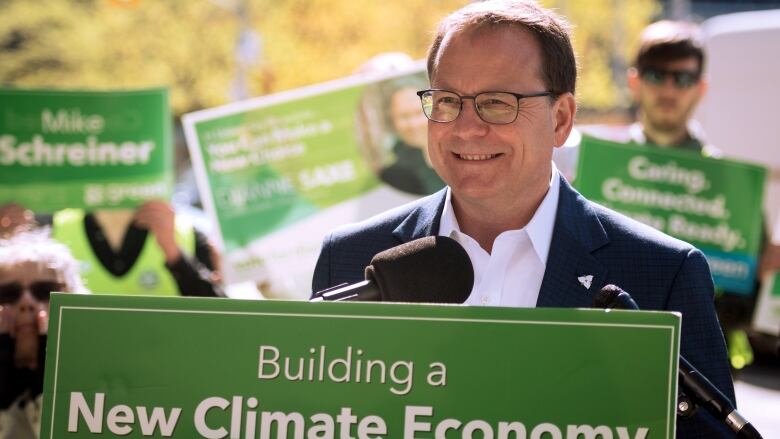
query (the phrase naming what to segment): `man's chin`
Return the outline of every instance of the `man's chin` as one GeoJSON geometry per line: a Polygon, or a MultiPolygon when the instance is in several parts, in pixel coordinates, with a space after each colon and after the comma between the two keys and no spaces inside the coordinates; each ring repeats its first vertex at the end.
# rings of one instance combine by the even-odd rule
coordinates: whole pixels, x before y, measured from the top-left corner
{"type": "Polygon", "coordinates": [[[685,119],[682,117],[670,116],[654,118],[651,120],[654,130],[654,131],[669,132],[674,132],[685,126],[685,119]]]}

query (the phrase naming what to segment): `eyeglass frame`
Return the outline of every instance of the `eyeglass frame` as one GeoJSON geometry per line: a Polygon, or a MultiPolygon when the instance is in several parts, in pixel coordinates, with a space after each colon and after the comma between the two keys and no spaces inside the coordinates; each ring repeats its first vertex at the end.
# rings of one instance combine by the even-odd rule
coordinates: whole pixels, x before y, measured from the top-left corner
{"type": "Polygon", "coordinates": [[[689,89],[693,87],[702,80],[702,72],[698,71],[681,69],[675,70],[648,66],[637,69],[638,75],[641,81],[645,82],[652,85],[659,86],[666,82],[667,78],[671,76],[673,85],[679,89],[689,89]],[[694,80],[686,85],[684,85],[680,80],[680,75],[689,75],[694,80]],[[651,73],[660,75],[660,81],[648,80],[645,75],[651,73]]]}
{"type": "Polygon", "coordinates": [[[472,96],[464,95],[463,96],[453,91],[444,89],[428,89],[415,92],[420,99],[422,108],[426,118],[434,122],[441,123],[449,123],[453,122],[459,117],[462,112],[464,99],[472,99],[475,112],[483,122],[496,125],[506,125],[515,122],[519,113],[520,107],[520,100],[526,98],[552,96],[558,96],[559,94],[552,91],[548,91],[523,94],[505,91],[484,91],[472,96]],[[514,96],[517,100],[515,117],[510,121],[506,122],[492,122],[484,119],[476,103],[476,98],[482,94],[501,93],[514,96]],[[425,111],[425,107],[423,101],[423,95],[427,93],[437,91],[450,93],[458,97],[460,102],[458,113],[452,120],[446,121],[442,121],[431,118],[425,111]]]}

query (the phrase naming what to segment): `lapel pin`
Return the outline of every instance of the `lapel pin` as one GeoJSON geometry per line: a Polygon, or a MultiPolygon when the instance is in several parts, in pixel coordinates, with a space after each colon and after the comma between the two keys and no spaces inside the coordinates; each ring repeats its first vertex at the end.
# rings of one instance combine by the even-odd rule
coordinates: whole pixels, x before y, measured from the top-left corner
{"type": "Polygon", "coordinates": [[[580,284],[586,288],[586,289],[590,289],[590,288],[592,284],[593,276],[591,275],[585,275],[577,278],[580,284]]]}

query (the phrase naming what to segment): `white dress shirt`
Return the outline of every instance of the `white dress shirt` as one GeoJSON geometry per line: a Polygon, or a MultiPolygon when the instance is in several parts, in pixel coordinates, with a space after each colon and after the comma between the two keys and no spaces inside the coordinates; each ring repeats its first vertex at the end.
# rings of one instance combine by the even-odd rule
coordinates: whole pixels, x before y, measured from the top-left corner
{"type": "Polygon", "coordinates": [[[560,183],[558,169],[553,165],[551,180],[547,193],[528,224],[523,229],[503,231],[495,240],[490,254],[486,251],[471,237],[461,232],[453,208],[451,198],[451,190],[448,187],[438,235],[453,238],[463,246],[472,262],[475,276],[473,289],[465,304],[474,305],[525,307],[535,307],[546,267],[557,209],[560,183]]]}

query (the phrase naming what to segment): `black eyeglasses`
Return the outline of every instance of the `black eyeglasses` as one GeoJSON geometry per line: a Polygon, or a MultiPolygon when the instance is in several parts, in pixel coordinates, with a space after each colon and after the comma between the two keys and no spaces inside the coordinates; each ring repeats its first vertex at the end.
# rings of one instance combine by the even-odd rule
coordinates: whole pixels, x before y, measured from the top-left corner
{"type": "Polygon", "coordinates": [[[435,122],[445,123],[454,121],[461,112],[464,99],[472,99],[477,113],[483,121],[493,124],[509,124],[516,120],[521,99],[536,97],[551,96],[555,93],[549,91],[527,94],[520,94],[508,92],[484,92],[471,96],[461,96],[454,92],[440,89],[430,89],[416,92],[421,100],[423,111],[427,118],[435,122]]]}
{"type": "Polygon", "coordinates": [[[649,84],[656,85],[660,85],[664,83],[667,77],[672,76],[674,85],[678,88],[689,88],[698,83],[701,77],[701,73],[696,71],[680,70],[668,70],[656,68],[645,68],[640,71],[640,76],[643,81],[649,84]]]}
{"type": "Polygon", "coordinates": [[[18,282],[0,284],[0,303],[2,305],[15,303],[19,300],[26,288],[32,294],[35,299],[42,302],[49,301],[51,293],[57,291],[62,291],[64,286],[62,283],[51,281],[41,281],[39,282],[34,282],[27,286],[24,286],[18,282]]]}

